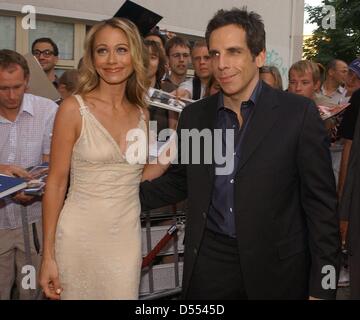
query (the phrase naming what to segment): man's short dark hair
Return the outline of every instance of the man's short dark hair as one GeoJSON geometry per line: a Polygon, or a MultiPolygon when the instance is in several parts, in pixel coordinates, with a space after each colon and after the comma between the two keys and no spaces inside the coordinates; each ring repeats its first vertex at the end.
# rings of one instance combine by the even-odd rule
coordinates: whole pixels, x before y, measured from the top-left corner
{"type": "Polygon", "coordinates": [[[332,59],[326,66],[326,72],[328,73],[329,70],[335,70],[337,65],[337,62],[340,60],[336,59],[332,59]]]}
{"type": "Polygon", "coordinates": [[[30,72],[29,69],[28,64],[24,57],[20,54],[15,51],[6,49],[2,49],[4,50],[0,50],[0,68],[5,69],[7,69],[14,65],[19,65],[23,70],[24,74],[24,78],[28,77],[30,72]]]}
{"type": "Polygon", "coordinates": [[[166,36],[161,33],[160,30],[156,29],[155,29],[151,31],[143,38],[145,39],[149,36],[154,36],[158,37],[161,41],[164,48],[165,48],[167,40],[166,36]]]}
{"type": "Polygon", "coordinates": [[[266,45],[266,35],[263,21],[260,15],[254,12],[248,12],[246,7],[240,8],[234,8],[230,10],[224,10],[222,9],[217,12],[208,24],[205,37],[209,47],[209,40],[211,33],[217,29],[225,26],[234,24],[240,27],[245,31],[246,35],[246,39],[247,45],[253,57],[257,56],[265,49],[266,45]]]}
{"type": "Polygon", "coordinates": [[[43,37],[45,38],[39,38],[35,40],[32,44],[32,51],[34,51],[34,48],[37,43],[47,43],[51,45],[53,49],[54,56],[58,56],[59,53],[58,48],[55,42],[50,38],[49,38],[43,37]]]}
{"type": "Polygon", "coordinates": [[[329,70],[336,70],[338,62],[342,62],[346,64],[347,63],[342,60],[338,59],[332,59],[331,62],[330,60],[326,66],[326,76],[329,72],[329,70]]]}
{"type": "Polygon", "coordinates": [[[170,53],[170,49],[176,46],[184,47],[188,47],[191,52],[191,46],[189,42],[185,39],[181,37],[177,36],[174,37],[167,41],[165,49],[167,57],[170,53]]]}

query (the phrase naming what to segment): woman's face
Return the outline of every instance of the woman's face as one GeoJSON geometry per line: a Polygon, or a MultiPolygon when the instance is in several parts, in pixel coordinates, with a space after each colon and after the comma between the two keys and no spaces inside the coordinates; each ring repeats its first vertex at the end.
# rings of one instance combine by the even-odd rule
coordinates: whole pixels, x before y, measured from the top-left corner
{"type": "Polygon", "coordinates": [[[271,73],[269,72],[263,72],[265,73],[260,73],[260,79],[262,80],[269,85],[274,88],[276,88],[276,83],[275,79],[271,73]]]}
{"type": "Polygon", "coordinates": [[[151,48],[150,46],[149,51],[149,66],[147,71],[148,75],[149,78],[152,79],[155,77],[156,77],[156,73],[158,69],[159,63],[159,56],[155,54],[151,48]]]}
{"type": "Polygon", "coordinates": [[[107,26],[97,32],[94,40],[93,53],[94,66],[102,81],[111,85],[115,85],[125,83],[134,71],[130,49],[128,40],[125,34],[122,30],[108,26],[107,26]]]}

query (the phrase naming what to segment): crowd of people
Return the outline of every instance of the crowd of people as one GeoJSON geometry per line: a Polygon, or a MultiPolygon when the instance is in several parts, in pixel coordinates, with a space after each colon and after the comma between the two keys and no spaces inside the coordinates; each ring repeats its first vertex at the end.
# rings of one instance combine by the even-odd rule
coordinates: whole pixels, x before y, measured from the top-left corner
{"type": "Polygon", "coordinates": [[[28,168],[44,162],[51,163],[44,197],[30,196],[20,192],[0,200],[0,299],[33,299],[40,290],[49,299],[138,299],[141,269],[141,211],[173,205],[187,199],[187,206],[182,296],[186,299],[335,299],[342,247],[349,250],[351,299],[360,299],[360,238],[359,213],[360,185],[359,159],[360,57],[350,63],[337,59],[330,61],[322,75],[320,63],[304,60],[295,62],[289,69],[287,89],[277,66],[266,65],[265,26],[257,13],[235,8],[231,10],[219,10],[209,22],[204,39],[191,45],[186,39],[175,35],[168,39],[156,28],[142,38],[135,24],[125,18],[113,18],[94,25],[87,35],[83,57],[77,69],[67,70],[58,78],[55,72],[60,50],[51,38],[39,38],[32,43],[31,51],[61,96],[57,104],[50,100],[27,93],[29,70],[26,60],[16,51],[0,49],[0,174],[29,178],[28,168]],[[157,134],[164,129],[176,129],[178,151],[175,159],[147,164],[148,121],[157,121],[157,134]],[[147,94],[150,87],[193,100],[180,114],[148,105],[147,94]],[[29,228],[31,259],[40,281],[34,291],[22,287],[22,268],[28,261],[24,240],[24,220],[29,228]],[[212,161],[208,162],[205,140],[197,144],[194,138],[184,143],[183,131],[221,130],[220,140],[214,139],[210,152],[212,161]],[[218,174],[224,166],[216,161],[216,148],[231,150],[233,169],[225,174],[218,174]],[[146,135],[145,147],[132,153],[138,141],[127,139],[134,130],[146,135]],[[343,111],[323,120],[319,111],[323,105],[330,110],[343,105],[343,111]],[[195,151],[199,152],[199,162],[188,160],[195,151]],[[228,141],[227,130],[233,131],[233,142],[228,141]],[[194,77],[187,77],[190,64],[194,70],[194,77]],[[324,276],[329,276],[329,285],[324,287],[324,276]]]}

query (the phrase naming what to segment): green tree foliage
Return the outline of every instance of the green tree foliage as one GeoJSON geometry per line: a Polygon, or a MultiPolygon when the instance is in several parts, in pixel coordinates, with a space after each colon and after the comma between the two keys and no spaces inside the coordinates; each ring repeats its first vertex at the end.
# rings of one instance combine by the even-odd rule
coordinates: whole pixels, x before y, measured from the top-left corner
{"type": "Polygon", "coordinates": [[[322,0],[322,6],[318,7],[305,6],[305,10],[309,13],[309,22],[317,24],[317,28],[314,32],[313,37],[306,39],[304,43],[304,55],[306,59],[317,61],[325,65],[331,60],[335,58],[350,62],[360,55],[360,0],[322,0]],[[331,28],[327,29],[323,28],[324,21],[331,21],[326,19],[329,11],[322,12],[325,5],[329,5],[335,7],[335,12],[336,24],[334,29],[331,28]]]}

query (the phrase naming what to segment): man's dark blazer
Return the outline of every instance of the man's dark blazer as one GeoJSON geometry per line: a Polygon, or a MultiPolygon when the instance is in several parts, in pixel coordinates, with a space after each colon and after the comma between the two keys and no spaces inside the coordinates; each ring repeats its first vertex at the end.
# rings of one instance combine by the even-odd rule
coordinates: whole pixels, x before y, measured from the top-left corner
{"type": "MultiPolygon", "coordinates": [[[[309,295],[319,298],[330,299],[335,297],[336,290],[323,290],[322,285],[324,266],[331,265],[338,271],[339,264],[340,242],[338,220],[336,209],[336,191],[329,150],[329,140],[318,111],[312,100],[275,90],[264,83],[242,143],[240,161],[235,180],[235,217],[237,238],[243,276],[247,295],[251,299],[298,299],[305,298],[309,295]]],[[[215,168],[213,164],[203,164],[203,158],[201,164],[182,164],[172,165],[165,175],[151,182],[146,181],[141,184],[140,196],[143,210],[145,210],[188,199],[188,207],[186,222],[183,283],[183,294],[185,298],[202,239],[211,202],[215,168]]],[[[219,96],[218,94],[197,102],[184,109],[179,120],[178,133],[181,142],[181,129],[214,129],[219,96]]],[[[179,142],[179,159],[183,150],[179,142]]],[[[190,143],[189,153],[191,160],[192,152],[190,143]]]]}

